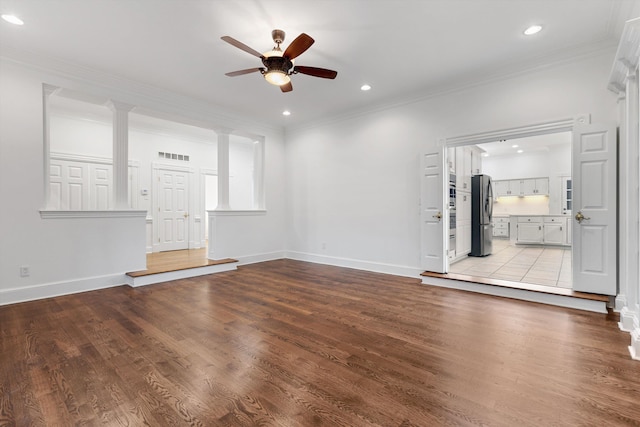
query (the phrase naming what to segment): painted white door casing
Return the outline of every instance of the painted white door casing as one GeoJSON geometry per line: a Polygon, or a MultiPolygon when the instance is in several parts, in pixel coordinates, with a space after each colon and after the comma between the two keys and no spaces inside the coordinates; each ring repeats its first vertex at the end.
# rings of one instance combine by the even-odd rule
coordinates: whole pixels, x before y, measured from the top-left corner
{"type": "Polygon", "coordinates": [[[445,252],[448,241],[447,234],[449,212],[444,210],[445,191],[444,182],[444,171],[445,167],[444,148],[441,143],[437,150],[422,155],[421,160],[421,232],[422,268],[427,271],[442,273],[447,273],[447,259],[445,252]]]}
{"type": "Polygon", "coordinates": [[[617,210],[617,141],[615,125],[576,125],[573,134],[573,189],[572,229],[573,249],[572,253],[573,279],[573,290],[608,295],[617,295],[617,272],[616,268],[617,246],[616,238],[617,226],[616,220],[617,210]],[[577,215],[582,215],[585,219],[578,221],[577,215]]]}

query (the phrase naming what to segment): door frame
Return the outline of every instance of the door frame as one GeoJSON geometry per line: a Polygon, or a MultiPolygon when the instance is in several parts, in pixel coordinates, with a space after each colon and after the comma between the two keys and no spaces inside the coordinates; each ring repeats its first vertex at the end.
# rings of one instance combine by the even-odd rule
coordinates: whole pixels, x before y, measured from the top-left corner
{"type": "MultiPolygon", "coordinates": [[[[159,194],[159,171],[183,172],[187,174],[188,180],[187,184],[188,186],[187,204],[189,212],[194,212],[193,182],[194,168],[164,163],[152,162],[152,185],[153,189],[152,196],[152,231],[153,235],[152,242],[152,252],[160,252],[160,246],[159,242],[160,236],[160,226],[159,209],[160,205],[159,194]]],[[[193,215],[189,215],[187,222],[187,235],[186,239],[188,243],[188,249],[194,249],[191,237],[193,234],[193,215]]]]}
{"type": "MultiPolygon", "coordinates": [[[[448,165],[447,148],[466,146],[498,141],[506,138],[506,140],[534,136],[564,132],[573,132],[575,125],[591,124],[591,119],[590,114],[584,113],[567,118],[511,128],[500,129],[444,138],[438,140],[438,144],[444,144],[444,162],[448,165]]],[[[445,252],[446,264],[446,270],[448,273],[450,265],[447,254],[445,252]]],[[[448,180],[444,180],[444,185],[448,184],[448,180]]]]}

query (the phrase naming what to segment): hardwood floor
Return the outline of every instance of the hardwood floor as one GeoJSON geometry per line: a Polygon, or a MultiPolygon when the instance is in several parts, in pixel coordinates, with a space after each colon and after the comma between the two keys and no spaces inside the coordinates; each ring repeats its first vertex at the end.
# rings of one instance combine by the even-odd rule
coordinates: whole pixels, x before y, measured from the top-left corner
{"type": "Polygon", "coordinates": [[[242,266],[235,271],[133,289],[127,286],[0,307],[0,426],[141,425],[242,426],[246,425],[289,426],[395,426],[478,425],[507,426],[640,425],[640,363],[630,359],[627,349],[629,335],[618,331],[615,317],[422,285],[419,280],[287,260],[242,266]]]}

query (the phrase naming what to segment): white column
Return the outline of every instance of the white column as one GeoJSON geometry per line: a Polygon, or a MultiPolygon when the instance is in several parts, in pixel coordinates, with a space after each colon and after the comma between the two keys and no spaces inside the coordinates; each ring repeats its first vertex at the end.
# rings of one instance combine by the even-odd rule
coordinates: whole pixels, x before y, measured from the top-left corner
{"type": "Polygon", "coordinates": [[[107,103],[113,114],[113,197],[114,205],[113,209],[118,210],[129,209],[128,186],[128,114],[135,106],[111,100],[107,103]]]}
{"type": "Polygon", "coordinates": [[[630,246],[633,239],[629,233],[631,224],[628,220],[629,216],[631,210],[635,210],[635,205],[633,205],[629,198],[630,190],[634,185],[628,172],[632,169],[632,162],[629,155],[630,148],[626,136],[626,106],[625,91],[619,91],[617,100],[619,127],[619,150],[618,175],[619,211],[621,220],[618,225],[619,227],[618,252],[619,262],[618,293],[615,300],[615,311],[621,311],[626,305],[627,288],[629,285],[630,267],[635,266],[636,262],[630,262],[630,258],[635,255],[635,251],[632,251],[630,246]]]}
{"type": "Polygon", "coordinates": [[[229,161],[229,136],[231,131],[227,129],[216,129],[217,137],[217,162],[218,184],[218,204],[215,210],[230,210],[231,208],[229,202],[230,174],[229,161]]]}
{"type": "Polygon", "coordinates": [[[264,137],[254,141],[253,160],[253,209],[261,210],[265,209],[264,186],[264,158],[265,146],[264,137]]]}
{"type": "Polygon", "coordinates": [[[43,84],[43,156],[44,166],[43,171],[44,177],[43,181],[44,187],[44,198],[43,205],[45,210],[51,208],[50,185],[50,124],[49,103],[51,95],[55,94],[61,88],[47,84],[43,84]]]}

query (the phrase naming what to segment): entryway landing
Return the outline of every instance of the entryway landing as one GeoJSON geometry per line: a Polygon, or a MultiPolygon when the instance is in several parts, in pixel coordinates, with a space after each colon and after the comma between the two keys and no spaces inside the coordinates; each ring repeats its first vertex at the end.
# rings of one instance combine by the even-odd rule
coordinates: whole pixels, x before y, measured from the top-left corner
{"type": "Polygon", "coordinates": [[[205,247],[200,249],[181,250],[153,253],[147,254],[147,269],[133,272],[126,273],[129,285],[135,287],[215,273],[232,270],[236,270],[237,260],[228,258],[219,260],[211,260],[207,258],[207,251],[205,247]]]}

